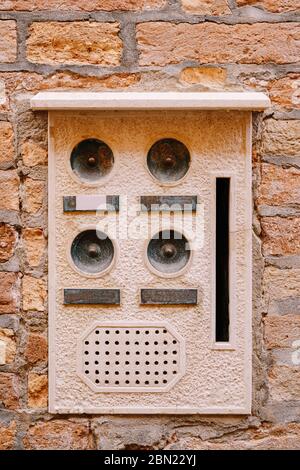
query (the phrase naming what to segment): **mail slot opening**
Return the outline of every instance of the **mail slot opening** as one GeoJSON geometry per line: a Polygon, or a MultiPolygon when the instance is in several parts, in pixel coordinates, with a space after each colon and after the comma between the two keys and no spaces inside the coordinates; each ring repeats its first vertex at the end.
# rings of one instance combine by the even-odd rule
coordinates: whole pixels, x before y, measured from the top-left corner
{"type": "Polygon", "coordinates": [[[216,264],[215,268],[216,276],[215,301],[216,329],[215,327],[216,342],[229,342],[229,326],[230,322],[229,313],[230,294],[229,287],[230,277],[229,262],[229,253],[230,249],[229,230],[230,202],[230,178],[224,177],[217,177],[216,182],[216,254],[215,252],[216,264]]]}

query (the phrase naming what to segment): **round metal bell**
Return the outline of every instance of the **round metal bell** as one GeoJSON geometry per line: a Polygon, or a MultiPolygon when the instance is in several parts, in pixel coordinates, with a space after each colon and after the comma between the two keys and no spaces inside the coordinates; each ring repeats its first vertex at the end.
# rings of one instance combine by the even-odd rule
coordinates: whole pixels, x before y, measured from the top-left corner
{"type": "Polygon", "coordinates": [[[73,241],[71,247],[71,256],[74,263],[77,268],[84,273],[89,274],[99,274],[107,269],[112,263],[114,255],[114,247],[112,241],[104,233],[91,229],[93,230],[86,230],[78,234],[73,241]]]}
{"type": "Polygon", "coordinates": [[[112,169],[114,163],[114,159],[112,151],[108,145],[101,141],[96,139],[87,139],[82,141],[77,145],[74,148],[71,154],[71,166],[73,171],[78,178],[85,182],[95,183],[102,178],[108,175],[112,169]]]}
{"type": "Polygon", "coordinates": [[[170,275],[180,272],[188,263],[191,254],[188,241],[184,235],[174,230],[162,230],[151,239],[147,248],[147,257],[152,267],[163,274],[170,275]]]}
{"type": "Polygon", "coordinates": [[[147,163],[149,170],[154,177],[161,182],[166,183],[170,183],[178,181],[187,173],[190,165],[190,155],[186,146],[182,143],[175,139],[169,138],[158,140],[153,146],[152,146],[148,153],[147,159],[147,163]]]}

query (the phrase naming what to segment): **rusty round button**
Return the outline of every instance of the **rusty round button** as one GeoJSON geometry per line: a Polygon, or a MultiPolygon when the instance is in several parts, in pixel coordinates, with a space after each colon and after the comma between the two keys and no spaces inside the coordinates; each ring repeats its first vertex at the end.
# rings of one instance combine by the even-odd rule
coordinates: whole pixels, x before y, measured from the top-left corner
{"type": "Polygon", "coordinates": [[[71,161],[71,167],[75,175],[84,182],[89,183],[95,183],[110,173],[114,164],[114,157],[111,149],[106,143],[97,139],[85,139],[75,146],[71,154],[70,163],[71,161]]]}
{"type": "Polygon", "coordinates": [[[175,139],[169,138],[165,138],[154,143],[150,149],[147,156],[147,162],[148,168],[152,175],[159,181],[163,183],[169,183],[176,182],[182,179],[188,171],[190,164],[190,155],[186,146],[181,142],[175,139]]]}
{"type": "Polygon", "coordinates": [[[113,261],[114,255],[114,247],[110,238],[102,232],[97,231],[93,229],[85,230],[79,233],[74,239],[71,246],[71,257],[75,266],[84,273],[89,274],[99,274],[107,270],[113,261]]]}
{"type": "Polygon", "coordinates": [[[175,275],[181,271],[188,263],[191,255],[189,244],[185,236],[181,233],[175,230],[162,230],[155,235],[148,243],[147,252],[148,261],[153,268],[160,273],[167,275],[175,275]]]}

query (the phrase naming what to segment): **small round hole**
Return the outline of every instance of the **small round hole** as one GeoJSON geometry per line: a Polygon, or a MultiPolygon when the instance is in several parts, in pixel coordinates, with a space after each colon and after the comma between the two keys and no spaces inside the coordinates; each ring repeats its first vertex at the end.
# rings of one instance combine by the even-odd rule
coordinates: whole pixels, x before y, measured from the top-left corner
{"type": "Polygon", "coordinates": [[[89,345],[89,341],[85,341],[85,345],[89,345]]]}
{"type": "Polygon", "coordinates": [[[89,374],[89,370],[85,370],[85,374],[89,374]]]}

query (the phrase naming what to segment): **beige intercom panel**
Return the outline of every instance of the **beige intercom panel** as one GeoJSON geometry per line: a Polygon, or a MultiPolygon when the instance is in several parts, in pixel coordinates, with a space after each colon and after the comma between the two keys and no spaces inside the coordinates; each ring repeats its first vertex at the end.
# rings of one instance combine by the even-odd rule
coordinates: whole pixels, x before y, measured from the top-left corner
{"type": "Polygon", "coordinates": [[[50,411],[57,413],[176,413],[233,414],[250,413],[251,404],[251,112],[240,110],[149,109],[99,110],[68,109],[49,111],[49,311],[50,333],[49,371],[50,379],[50,411]]]}

